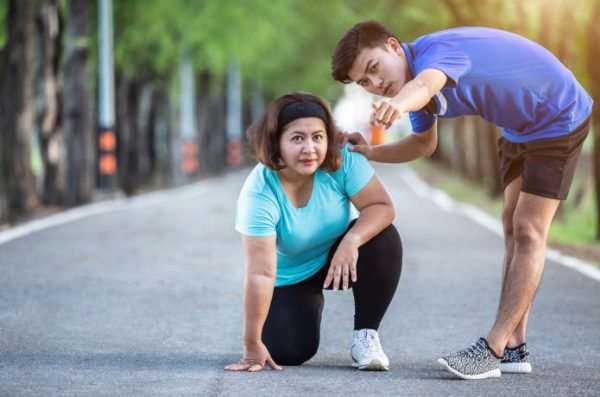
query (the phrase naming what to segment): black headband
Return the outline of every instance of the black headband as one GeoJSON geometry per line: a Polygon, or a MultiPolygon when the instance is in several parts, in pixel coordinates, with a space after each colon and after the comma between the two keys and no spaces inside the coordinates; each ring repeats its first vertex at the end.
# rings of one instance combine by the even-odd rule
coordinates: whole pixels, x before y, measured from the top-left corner
{"type": "Polygon", "coordinates": [[[299,118],[312,117],[320,118],[327,125],[327,113],[321,105],[313,101],[303,101],[301,102],[293,102],[286,105],[282,108],[278,116],[278,125],[281,130],[284,127],[290,122],[299,118]]]}

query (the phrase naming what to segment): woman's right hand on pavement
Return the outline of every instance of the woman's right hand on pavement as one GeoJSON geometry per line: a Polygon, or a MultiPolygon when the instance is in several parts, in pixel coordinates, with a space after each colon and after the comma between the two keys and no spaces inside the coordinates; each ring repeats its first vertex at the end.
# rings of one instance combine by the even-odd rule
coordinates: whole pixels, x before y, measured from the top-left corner
{"type": "Polygon", "coordinates": [[[265,345],[260,341],[256,343],[245,344],[243,358],[238,362],[227,365],[224,369],[231,371],[241,371],[256,372],[262,370],[266,363],[272,370],[282,370],[283,368],[276,364],[270,355],[265,345]]]}

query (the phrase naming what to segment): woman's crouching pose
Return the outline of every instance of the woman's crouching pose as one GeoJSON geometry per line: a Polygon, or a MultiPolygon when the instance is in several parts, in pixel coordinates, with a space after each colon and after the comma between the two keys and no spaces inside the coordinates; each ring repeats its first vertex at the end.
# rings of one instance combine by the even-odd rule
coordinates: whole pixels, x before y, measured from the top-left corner
{"type": "Polygon", "coordinates": [[[225,369],[259,371],[267,363],[271,368],[280,369],[279,365],[300,365],[315,355],[319,345],[321,316],[324,302],[323,289],[352,289],[355,302],[354,339],[350,354],[357,367],[364,370],[387,370],[390,362],[381,347],[377,331],[397,287],[402,265],[402,246],[398,232],[391,223],[394,217],[393,204],[387,192],[368,162],[362,155],[348,151],[347,146],[340,148],[340,137],[329,109],[319,97],[303,93],[290,93],[271,103],[264,115],[247,130],[259,163],[246,179],[238,200],[236,228],[241,234],[246,261],[244,292],[243,358],[237,363],[228,365],[225,369]]]}

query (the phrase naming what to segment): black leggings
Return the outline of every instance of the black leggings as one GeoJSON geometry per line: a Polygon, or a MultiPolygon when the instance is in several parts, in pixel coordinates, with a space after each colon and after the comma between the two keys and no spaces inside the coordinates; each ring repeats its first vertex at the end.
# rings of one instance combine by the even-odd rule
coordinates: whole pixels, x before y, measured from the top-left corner
{"type": "MultiPolygon", "coordinates": [[[[308,279],[299,283],[275,288],[268,315],[263,330],[262,339],[276,363],[282,365],[299,365],[313,357],[319,347],[321,318],[324,302],[322,288],[332,257],[345,234],[336,241],[330,250],[327,262],[320,271],[308,279]]],[[[357,283],[350,282],[354,296],[355,306],[354,329],[368,328],[377,330],[384,315],[394,295],[400,276],[402,264],[402,246],[399,234],[394,226],[390,225],[360,248],[357,264],[357,283]]]]}

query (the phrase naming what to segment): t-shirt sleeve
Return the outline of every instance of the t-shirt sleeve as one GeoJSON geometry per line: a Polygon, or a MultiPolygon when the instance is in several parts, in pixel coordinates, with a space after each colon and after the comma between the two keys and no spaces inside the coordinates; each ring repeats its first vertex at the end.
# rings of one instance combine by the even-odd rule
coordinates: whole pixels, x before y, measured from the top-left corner
{"type": "Polygon", "coordinates": [[[343,149],[343,175],[345,192],[348,197],[352,197],[363,189],[368,183],[374,175],[374,171],[371,165],[366,158],[362,154],[348,151],[349,145],[345,145],[343,149]]]}
{"type": "Polygon", "coordinates": [[[430,68],[439,70],[446,74],[449,79],[445,86],[450,87],[457,87],[461,78],[471,69],[471,63],[469,58],[456,42],[447,40],[445,41],[441,40],[428,42],[416,47],[416,53],[414,65],[415,75],[426,69],[430,68]]]}
{"type": "Polygon", "coordinates": [[[409,112],[409,116],[413,132],[418,133],[424,132],[432,127],[436,120],[436,116],[432,115],[422,109],[421,111],[409,112]]]}
{"type": "Polygon", "coordinates": [[[238,199],[236,218],[236,230],[244,235],[253,236],[269,236],[276,235],[276,227],[279,220],[279,211],[277,205],[274,203],[273,198],[269,197],[263,193],[245,191],[243,188],[238,199]]]}

